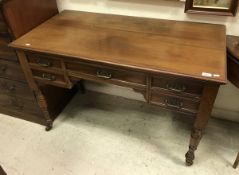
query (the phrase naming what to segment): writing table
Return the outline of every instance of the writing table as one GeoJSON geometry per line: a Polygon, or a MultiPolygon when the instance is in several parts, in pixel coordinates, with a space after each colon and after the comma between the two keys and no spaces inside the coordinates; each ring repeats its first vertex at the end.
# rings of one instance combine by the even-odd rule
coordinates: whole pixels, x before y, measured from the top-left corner
{"type": "Polygon", "coordinates": [[[156,105],[179,112],[196,116],[195,120],[189,146],[189,150],[186,155],[186,161],[187,165],[193,165],[194,153],[200,141],[204,129],[210,117],[211,111],[220,85],[226,83],[226,43],[225,26],[218,25],[142,18],[72,11],[64,11],[34,29],[25,35],[10,44],[10,46],[16,49],[25,75],[32,90],[35,94],[38,100],[39,105],[44,114],[48,124],[46,129],[50,130],[52,126],[52,122],[49,117],[47,104],[43,93],[40,88],[42,84],[46,84],[70,89],[79,80],[84,79],[98,82],[109,83],[132,88],[144,94],[147,103],[156,105]]]}

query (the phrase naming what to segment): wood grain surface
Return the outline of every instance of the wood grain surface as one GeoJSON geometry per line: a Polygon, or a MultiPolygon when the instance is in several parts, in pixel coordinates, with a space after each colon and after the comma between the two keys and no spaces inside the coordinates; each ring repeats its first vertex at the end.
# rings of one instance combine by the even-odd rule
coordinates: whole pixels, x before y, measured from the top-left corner
{"type": "Polygon", "coordinates": [[[226,83],[226,41],[225,26],[219,25],[188,22],[141,18],[124,16],[99,14],[94,13],[71,11],[64,11],[49,20],[22,37],[10,44],[11,47],[31,51],[35,51],[58,55],[116,65],[158,73],[167,73],[220,83],[226,83]]]}

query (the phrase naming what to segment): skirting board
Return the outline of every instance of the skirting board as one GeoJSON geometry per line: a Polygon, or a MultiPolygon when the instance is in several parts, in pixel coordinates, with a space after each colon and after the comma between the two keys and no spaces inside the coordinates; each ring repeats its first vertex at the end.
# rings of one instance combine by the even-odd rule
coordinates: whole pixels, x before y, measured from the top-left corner
{"type": "Polygon", "coordinates": [[[217,108],[214,107],[213,111],[212,112],[212,116],[216,118],[225,119],[231,121],[239,122],[239,113],[238,111],[234,111],[225,109],[217,108]]]}

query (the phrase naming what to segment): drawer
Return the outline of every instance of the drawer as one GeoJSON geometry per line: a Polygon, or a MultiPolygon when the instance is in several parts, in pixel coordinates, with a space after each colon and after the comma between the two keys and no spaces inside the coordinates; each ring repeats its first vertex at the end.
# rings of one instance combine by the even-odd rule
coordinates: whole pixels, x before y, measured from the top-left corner
{"type": "Polygon", "coordinates": [[[152,83],[151,88],[154,89],[160,88],[161,89],[169,91],[171,93],[182,94],[190,96],[198,96],[198,97],[202,95],[204,84],[197,81],[190,80],[181,78],[176,78],[158,77],[153,77],[152,79],[152,83]]]}
{"type": "Polygon", "coordinates": [[[9,43],[11,42],[10,37],[6,36],[1,36],[0,34],[0,58],[7,60],[9,60],[13,61],[18,62],[18,59],[16,54],[14,50],[15,49],[13,49],[9,47],[8,46],[9,43]]]}
{"type": "Polygon", "coordinates": [[[178,96],[171,94],[164,93],[163,91],[152,91],[151,94],[151,98],[150,103],[158,105],[165,108],[172,109],[179,112],[183,112],[195,114],[197,113],[199,107],[200,101],[193,100],[189,98],[178,96]]]}
{"type": "Polygon", "coordinates": [[[61,61],[59,59],[55,58],[53,58],[45,56],[34,54],[28,54],[27,57],[28,61],[30,64],[30,65],[46,68],[62,68],[61,63],[61,61]]]}
{"type": "Polygon", "coordinates": [[[21,69],[20,64],[15,62],[3,60],[0,59],[0,76],[1,78],[5,78],[13,80],[25,82],[25,77],[21,69]]]}
{"type": "Polygon", "coordinates": [[[36,101],[14,96],[7,94],[0,93],[0,107],[6,109],[4,110],[13,111],[22,112],[34,115],[39,115],[41,112],[36,101]]]}
{"type": "Polygon", "coordinates": [[[78,78],[88,79],[96,81],[98,80],[101,81],[114,83],[120,85],[136,87],[138,86],[141,87],[146,87],[146,75],[142,73],[135,71],[126,70],[122,69],[118,70],[111,67],[100,65],[96,65],[84,63],[78,63],[66,62],[66,68],[71,76],[72,75],[81,76],[78,78]]]}
{"type": "Polygon", "coordinates": [[[5,79],[1,78],[0,79],[0,93],[3,94],[8,94],[17,96],[23,98],[31,100],[34,100],[34,96],[27,84],[15,81],[5,79]]]}
{"type": "Polygon", "coordinates": [[[63,87],[67,87],[67,85],[63,74],[52,73],[45,71],[36,70],[32,69],[32,72],[33,76],[37,81],[42,82],[46,84],[49,84],[58,86],[63,87]]]}

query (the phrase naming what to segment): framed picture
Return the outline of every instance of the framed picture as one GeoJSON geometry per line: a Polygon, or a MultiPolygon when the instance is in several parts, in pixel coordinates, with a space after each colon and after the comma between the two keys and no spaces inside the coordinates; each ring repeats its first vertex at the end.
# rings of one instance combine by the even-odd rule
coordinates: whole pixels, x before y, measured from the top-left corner
{"type": "Polygon", "coordinates": [[[185,11],[185,13],[194,13],[211,14],[218,15],[231,16],[235,16],[236,14],[237,9],[238,5],[238,0],[186,0],[185,11]]]}

